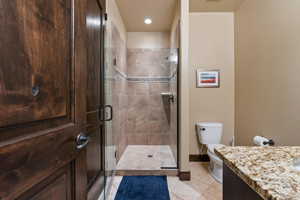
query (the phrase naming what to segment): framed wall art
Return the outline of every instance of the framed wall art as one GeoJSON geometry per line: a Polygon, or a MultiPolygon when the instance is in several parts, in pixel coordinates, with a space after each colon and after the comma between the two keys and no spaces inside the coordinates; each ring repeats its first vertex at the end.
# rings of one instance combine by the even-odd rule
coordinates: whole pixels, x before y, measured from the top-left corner
{"type": "Polygon", "coordinates": [[[220,86],[220,70],[211,70],[197,69],[196,73],[197,75],[197,88],[219,88],[220,86]]]}

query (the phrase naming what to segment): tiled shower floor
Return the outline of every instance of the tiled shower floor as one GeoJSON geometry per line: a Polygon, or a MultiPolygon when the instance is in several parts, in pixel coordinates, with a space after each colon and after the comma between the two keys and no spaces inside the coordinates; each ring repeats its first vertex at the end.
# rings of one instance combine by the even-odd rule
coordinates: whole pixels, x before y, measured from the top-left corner
{"type": "Polygon", "coordinates": [[[129,145],[121,157],[119,161],[117,166],[117,170],[161,170],[163,166],[164,167],[170,167],[175,168],[178,166],[177,165],[172,152],[170,146],[166,145],[129,145]]]}

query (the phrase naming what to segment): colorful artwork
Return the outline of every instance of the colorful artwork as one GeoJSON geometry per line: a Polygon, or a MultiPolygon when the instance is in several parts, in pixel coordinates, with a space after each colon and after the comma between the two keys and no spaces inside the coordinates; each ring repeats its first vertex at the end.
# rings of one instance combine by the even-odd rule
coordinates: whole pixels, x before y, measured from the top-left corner
{"type": "Polygon", "coordinates": [[[219,76],[219,70],[204,70],[198,69],[197,72],[197,87],[202,88],[215,88],[220,86],[219,83],[220,83],[219,76]]]}

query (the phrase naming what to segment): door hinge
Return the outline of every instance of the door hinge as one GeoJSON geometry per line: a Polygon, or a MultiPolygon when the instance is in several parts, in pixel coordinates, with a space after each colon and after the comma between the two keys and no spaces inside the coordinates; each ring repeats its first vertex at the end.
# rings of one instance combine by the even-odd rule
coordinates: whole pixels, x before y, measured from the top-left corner
{"type": "Polygon", "coordinates": [[[106,12],[104,15],[104,18],[107,22],[108,18],[108,14],[106,12]]]}

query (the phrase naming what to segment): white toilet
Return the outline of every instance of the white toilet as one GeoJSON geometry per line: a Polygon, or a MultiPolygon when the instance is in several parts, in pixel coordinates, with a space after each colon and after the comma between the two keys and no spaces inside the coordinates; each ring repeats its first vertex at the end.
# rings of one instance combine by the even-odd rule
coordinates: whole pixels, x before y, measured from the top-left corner
{"type": "Polygon", "coordinates": [[[223,127],[223,123],[207,122],[196,123],[198,137],[201,144],[203,144],[207,146],[207,153],[210,159],[210,163],[209,170],[210,174],[219,182],[222,183],[223,169],[223,163],[221,159],[216,155],[214,151],[215,147],[224,145],[220,144],[222,135],[223,127]]]}

